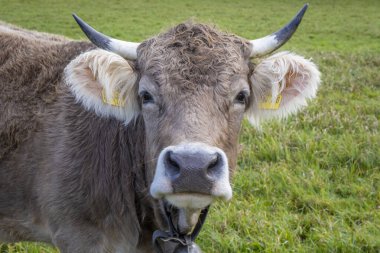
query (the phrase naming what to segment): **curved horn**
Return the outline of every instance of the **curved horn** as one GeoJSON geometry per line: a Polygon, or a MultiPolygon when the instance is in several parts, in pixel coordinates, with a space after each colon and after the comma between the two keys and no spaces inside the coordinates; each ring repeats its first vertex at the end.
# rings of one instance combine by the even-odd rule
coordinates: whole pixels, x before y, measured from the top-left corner
{"type": "Polygon", "coordinates": [[[265,37],[250,41],[251,47],[252,48],[251,57],[257,57],[266,55],[274,51],[280,47],[284,44],[289,40],[296,30],[302,19],[308,7],[308,4],[305,4],[303,7],[289,23],[282,28],[276,32],[272,34],[265,37]]]}
{"type": "Polygon", "coordinates": [[[98,47],[115,53],[127,59],[133,60],[137,58],[137,48],[140,43],[130,42],[123,41],[111,38],[97,31],[85,22],[75,14],[72,15],[76,21],[89,40],[98,47]]]}

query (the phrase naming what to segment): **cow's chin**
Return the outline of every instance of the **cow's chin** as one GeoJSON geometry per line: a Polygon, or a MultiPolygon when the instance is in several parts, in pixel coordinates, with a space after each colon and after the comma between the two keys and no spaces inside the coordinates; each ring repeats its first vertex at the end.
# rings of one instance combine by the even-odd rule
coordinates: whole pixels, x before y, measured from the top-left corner
{"type": "Polygon", "coordinates": [[[214,199],[212,196],[208,195],[192,193],[182,193],[178,194],[170,194],[165,197],[166,201],[177,208],[177,213],[174,221],[178,228],[181,234],[187,234],[191,233],[198,221],[201,211],[212,203],[214,199]]]}
{"type": "Polygon", "coordinates": [[[203,209],[208,206],[213,202],[213,197],[210,195],[201,194],[195,193],[179,193],[175,194],[169,194],[165,196],[165,198],[169,203],[178,208],[183,209],[203,209]]]}

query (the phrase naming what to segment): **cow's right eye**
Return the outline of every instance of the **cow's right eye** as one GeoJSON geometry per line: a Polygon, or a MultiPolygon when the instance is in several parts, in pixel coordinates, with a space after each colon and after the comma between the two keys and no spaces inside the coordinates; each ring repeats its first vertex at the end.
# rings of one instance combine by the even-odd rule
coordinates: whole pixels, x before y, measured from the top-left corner
{"type": "Polygon", "coordinates": [[[153,103],[154,101],[153,97],[150,93],[146,91],[142,91],[140,94],[140,97],[143,105],[144,104],[153,103]]]}
{"type": "Polygon", "coordinates": [[[238,104],[243,104],[243,105],[247,104],[248,95],[246,91],[242,91],[240,92],[239,92],[235,98],[235,102],[240,103],[238,104]]]}

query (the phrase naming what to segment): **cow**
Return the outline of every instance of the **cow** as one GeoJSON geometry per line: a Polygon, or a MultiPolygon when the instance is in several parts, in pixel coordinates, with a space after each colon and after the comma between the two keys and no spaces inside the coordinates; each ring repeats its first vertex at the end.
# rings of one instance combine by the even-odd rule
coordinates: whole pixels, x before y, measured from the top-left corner
{"type": "MultiPolygon", "coordinates": [[[[141,43],[127,42],[109,37],[97,31],[74,14],[75,19],[91,42],[76,41],[60,36],[25,30],[5,23],[0,24],[0,238],[1,242],[36,241],[51,243],[64,253],[97,252],[153,252],[152,235],[155,231],[166,232],[173,223],[180,235],[189,235],[197,225],[204,210],[216,200],[229,201],[233,195],[230,180],[235,171],[238,152],[238,137],[244,116],[255,126],[268,119],[285,117],[305,106],[308,100],[315,97],[320,81],[320,73],[313,62],[291,52],[271,53],[285,43],[296,30],[306,10],[306,4],[291,21],[277,32],[259,39],[249,40],[221,31],[213,26],[187,21],[141,43]]],[[[163,252],[176,252],[173,246],[160,241],[163,252]]]]}

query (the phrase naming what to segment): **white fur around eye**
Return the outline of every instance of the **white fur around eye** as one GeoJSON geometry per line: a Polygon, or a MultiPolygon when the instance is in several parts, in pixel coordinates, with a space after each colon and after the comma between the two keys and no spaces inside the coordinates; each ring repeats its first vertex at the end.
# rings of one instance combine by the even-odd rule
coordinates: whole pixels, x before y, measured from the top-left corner
{"type": "Polygon", "coordinates": [[[138,113],[139,109],[137,98],[137,88],[136,81],[138,76],[126,60],[120,56],[103,50],[93,50],[80,55],[72,61],[65,69],[65,79],[67,84],[74,95],[77,101],[81,103],[86,109],[95,111],[99,116],[106,117],[114,117],[122,121],[126,124],[138,113]],[[116,106],[103,102],[103,94],[107,100],[113,98],[117,93],[118,99],[123,99],[123,106],[116,106]]]}
{"type": "Polygon", "coordinates": [[[251,77],[252,88],[255,100],[247,112],[247,116],[252,125],[259,125],[262,120],[273,118],[283,118],[291,114],[296,112],[301,108],[307,105],[307,101],[315,97],[318,88],[320,84],[320,73],[314,63],[298,55],[287,52],[280,52],[265,59],[257,65],[251,77]],[[282,99],[278,109],[266,109],[260,108],[260,104],[269,96],[274,102],[281,93],[282,99]]]}

